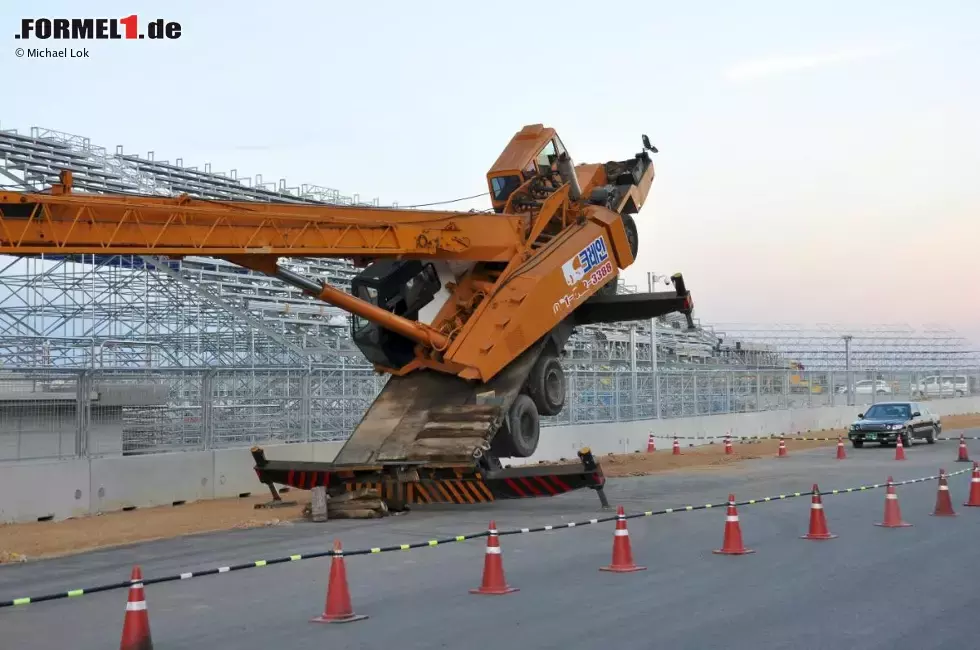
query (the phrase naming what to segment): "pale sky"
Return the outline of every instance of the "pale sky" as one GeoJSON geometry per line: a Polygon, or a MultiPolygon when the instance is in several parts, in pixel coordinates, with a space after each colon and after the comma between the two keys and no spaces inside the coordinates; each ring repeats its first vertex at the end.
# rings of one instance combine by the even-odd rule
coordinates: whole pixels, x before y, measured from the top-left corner
{"type": "MultiPolygon", "coordinates": [[[[626,281],[645,287],[645,271],[684,272],[702,321],[907,323],[947,323],[980,343],[980,305],[974,287],[980,277],[980,70],[980,3],[974,2],[659,2],[577,2],[355,2],[87,1],[6,0],[0,9],[2,87],[0,128],[39,126],[89,136],[94,143],[202,167],[300,184],[316,184],[404,205],[451,199],[486,191],[485,172],[512,135],[525,124],[542,122],[556,128],[577,163],[632,157],[646,132],[660,151],[652,194],[638,218],[641,252],[626,281]],[[179,41],[15,41],[22,17],[122,17],[132,14],[182,23],[179,41]],[[13,50],[23,46],[88,47],[89,59],[19,60],[13,50]]],[[[485,208],[485,200],[451,206],[485,208]]]]}

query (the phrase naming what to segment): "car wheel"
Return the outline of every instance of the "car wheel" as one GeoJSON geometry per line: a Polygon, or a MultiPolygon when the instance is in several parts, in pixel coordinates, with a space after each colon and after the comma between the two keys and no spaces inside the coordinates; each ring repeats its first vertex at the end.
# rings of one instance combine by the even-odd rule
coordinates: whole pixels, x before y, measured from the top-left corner
{"type": "Polygon", "coordinates": [[[852,444],[854,448],[862,448],[865,441],[861,440],[854,440],[853,439],[852,444]]]}
{"type": "Polygon", "coordinates": [[[929,434],[926,439],[928,444],[935,444],[938,435],[938,431],[934,425],[930,430],[929,434]]]}
{"type": "Polygon", "coordinates": [[[902,436],[902,443],[904,447],[909,448],[913,445],[914,437],[911,430],[907,430],[902,436]]]}

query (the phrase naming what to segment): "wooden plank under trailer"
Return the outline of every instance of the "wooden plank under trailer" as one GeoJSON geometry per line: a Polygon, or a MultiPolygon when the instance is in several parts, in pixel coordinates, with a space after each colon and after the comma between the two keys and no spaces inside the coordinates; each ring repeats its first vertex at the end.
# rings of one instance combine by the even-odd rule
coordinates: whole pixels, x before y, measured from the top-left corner
{"type": "Polygon", "coordinates": [[[329,494],[334,496],[363,488],[376,489],[391,510],[400,510],[404,505],[439,503],[470,504],[493,502],[499,500],[553,496],[585,488],[595,489],[603,508],[609,507],[604,491],[605,477],[598,462],[588,448],[578,451],[579,463],[552,463],[493,469],[487,469],[473,465],[447,464],[347,465],[324,462],[283,461],[267,460],[263,448],[253,447],[251,451],[259,481],[268,486],[273,500],[267,507],[284,506],[275,484],[306,490],[323,485],[329,494]]]}

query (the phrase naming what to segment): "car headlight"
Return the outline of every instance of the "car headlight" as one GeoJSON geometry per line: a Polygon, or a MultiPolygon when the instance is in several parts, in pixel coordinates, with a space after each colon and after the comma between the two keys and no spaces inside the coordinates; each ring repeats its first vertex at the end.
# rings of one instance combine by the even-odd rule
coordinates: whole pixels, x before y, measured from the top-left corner
{"type": "Polygon", "coordinates": [[[899,430],[903,428],[903,425],[899,424],[893,424],[888,427],[892,430],[899,430]]]}
{"type": "Polygon", "coordinates": [[[854,424],[850,425],[850,430],[852,431],[856,431],[858,430],[858,426],[857,424],[854,424]]]}

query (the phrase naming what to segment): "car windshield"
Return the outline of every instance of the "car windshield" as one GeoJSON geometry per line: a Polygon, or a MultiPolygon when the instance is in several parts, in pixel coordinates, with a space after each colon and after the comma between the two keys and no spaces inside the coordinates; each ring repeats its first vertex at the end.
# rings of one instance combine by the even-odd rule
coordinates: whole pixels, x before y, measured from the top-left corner
{"type": "Polygon", "coordinates": [[[865,415],[865,419],[897,419],[906,420],[910,419],[910,409],[908,405],[897,404],[899,405],[875,405],[869,408],[865,415]]]}

